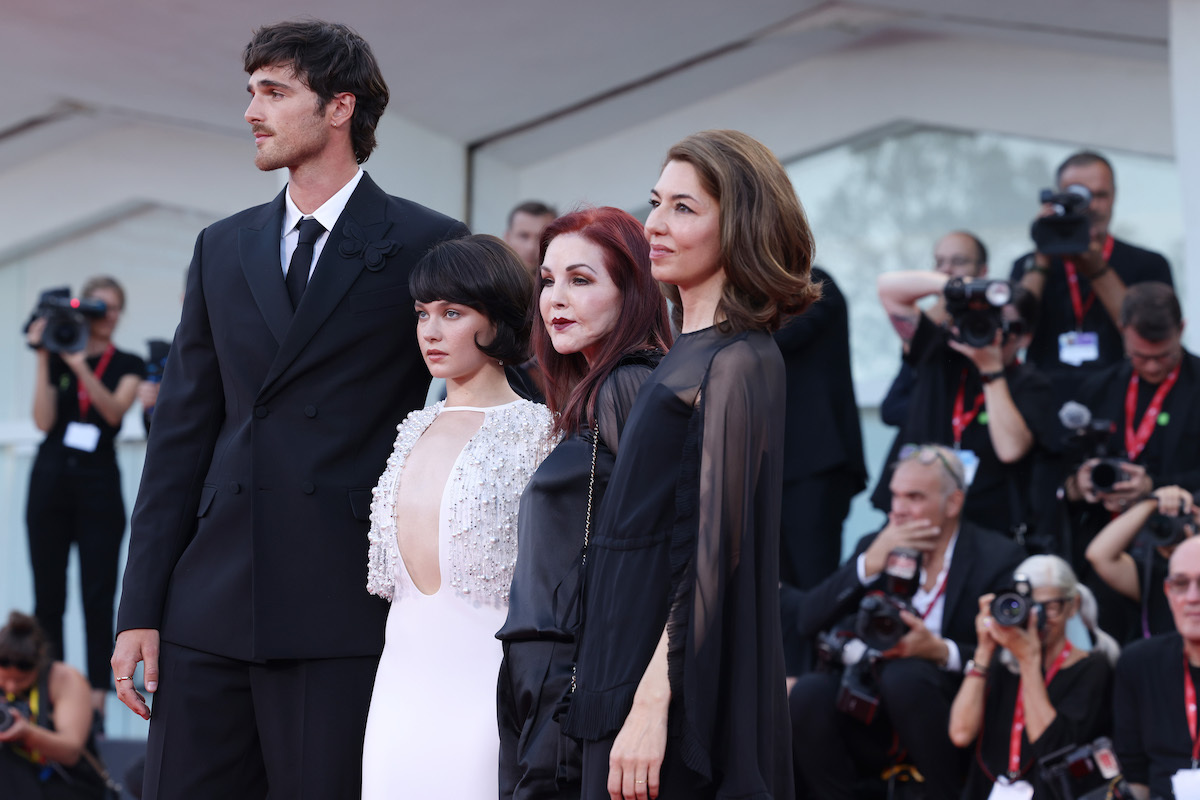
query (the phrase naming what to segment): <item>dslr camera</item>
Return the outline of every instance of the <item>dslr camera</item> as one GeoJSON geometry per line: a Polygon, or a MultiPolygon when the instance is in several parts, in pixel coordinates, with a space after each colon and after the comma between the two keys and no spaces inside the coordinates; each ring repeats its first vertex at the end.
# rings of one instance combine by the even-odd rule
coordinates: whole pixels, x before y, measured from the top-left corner
{"type": "Polygon", "coordinates": [[[956,276],[947,282],[943,291],[946,309],[958,333],[956,338],[966,344],[975,347],[984,347],[992,344],[997,331],[1016,332],[1015,323],[1008,323],[1003,317],[1002,308],[1012,300],[1013,291],[1010,283],[1004,280],[976,279],[968,281],[956,276]]]}
{"type": "Polygon", "coordinates": [[[1176,516],[1169,516],[1156,511],[1147,521],[1143,529],[1143,534],[1153,547],[1173,547],[1198,532],[1195,519],[1191,514],[1182,513],[1176,516]]]}
{"type": "Polygon", "coordinates": [[[1052,216],[1040,217],[1032,224],[1031,235],[1038,252],[1048,255],[1070,255],[1086,252],[1090,244],[1090,220],[1087,213],[1092,199],[1091,191],[1081,184],[1072,184],[1059,193],[1049,188],[1042,190],[1039,199],[1042,205],[1051,205],[1055,212],[1052,216]]]}
{"type": "Polygon", "coordinates": [[[1032,598],[1032,588],[1028,577],[1021,573],[1014,574],[1013,587],[996,595],[991,604],[991,613],[997,624],[1009,627],[1023,627],[1027,625],[1031,610],[1035,607],[1039,607],[1038,622],[1039,629],[1045,624],[1045,616],[1040,607],[1032,598]]]}
{"type": "Polygon", "coordinates": [[[1044,756],[1039,761],[1039,769],[1041,776],[1056,800],[1132,800],[1135,796],[1124,777],[1111,740],[1106,737],[1102,737],[1089,744],[1079,746],[1071,745],[1044,756]]]}
{"type": "Polygon", "coordinates": [[[27,333],[31,325],[38,319],[46,319],[41,346],[51,353],[71,353],[83,350],[89,337],[89,320],[103,318],[107,312],[106,304],[100,300],[72,297],[68,286],[41,291],[37,305],[23,328],[23,333],[27,333]]]}
{"type": "Polygon", "coordinates": [[[861,600],[854,619],[853,630],[838,630],[818,636],[818,656],[821,667],[827,671],[842,667],[842,675],[837,698],[837,708],[866,724],[871,723],[880,703],[876,668],[882,657],[882,653],[896,645],[910,628],[900,617],[901,608],[914,613],[910,602],[920,583],[921,552],[910,548],[896,548],[888,554],[881,580],[882,588],[870,591],[861,600]]]}
{"type": "Polygon", "coordinates": [[[1130,475],[1125,469],[1127,461],[1109,456],[1108,447],[1111,435],[1116,432],[1116,424],[1110,420],[1094,419],[1090,410],[1076,401],[1069,401],[1060,408],[1059,418],[1064,427],[1072,433],[1067,442],[1067,452],[1073,463],[1077,465],[1093,458],[1099,459],[1090,472],[1094,491],[1100,493],[1111,492],[1116,484],[1129,479],[1130,475]]]}

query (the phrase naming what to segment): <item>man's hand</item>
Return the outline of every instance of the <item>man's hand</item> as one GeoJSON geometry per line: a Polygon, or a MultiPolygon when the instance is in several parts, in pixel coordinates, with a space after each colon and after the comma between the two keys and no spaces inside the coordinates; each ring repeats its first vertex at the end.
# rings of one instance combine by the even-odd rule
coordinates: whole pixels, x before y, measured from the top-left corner
{"type": "Polygon", "coordinates": [[[1178,486],[1164,486],[1154,491],[1153,496],[1158,500],[1158,512],[1164,515],[1171,516],[1187,515],[1193,512],[1194,500],[1192,494],[1178,486]]]}
{"type": "Polygon", "coordinates": [[[153,694],[158,688],[158,667],[160,640],[159,630],[153,629],[131,629],[123,631],[117,636],[115,649],[110,662],[113,670],[118,698],[129,708],[144,719],[150,719],[150,710],[142,694],[135,689],[132,678],[139,662],[144,662],[144,683],[147,693],[153,694]]]}
{"type": "Polygon", "coordinates": [[[159,393],[160,383],[146,380],[142,380],[138,387],[137,394],[137,399],[145,411],[149,411],[155,407],[159,393]]]}
{"type": "Polygon", "coordinates": [[[1081,274],[1091,280],[1107,270],[1108,265],[1103,256],[1104,247],[1108,234],[1098,237],[1092,236],[1089,242],[1088,250],[1078,255],[1074,259],[1081,274]]]}
{"type": "Polygon", "coordinates": [[[933,551],[941,530],[926,519],[921,519],[898,523],[889,517],[889,523],[874,540],[865,552],[864,568],[867,576],[875,576],[882,572],[886,562],[887,555],[895,548],[910,548],[925,552],[933,551]]]}
{"type": "Polygon", "coordinates": [[[1114,482],[1112,490],[1099,494],[1104,506],[1109,512],[1121,513],[1133,503],[1149,494],[1153,487],[1152,480],[1143,466],[1126,462],[1122,467],[1128,476],[1125,480],[1114,482]]]}
{"type": "Polygon", "coordinates": [[[30,347],[38,350],[42,350],[43,337],[47,322],[46,317],[38,317],[31,322],[26,333],[26,339],[27,343],[30,347]]]}
{"type": "MultiPolygon", "coordinates": [[[[948,343],[950,347],[968,358],[981,373],[994,373],[1004,369],[1002,346],[1003,340],[1003,333],[998,328],[991,344],[983,347],[974,347],[953,338],[949,339],[948,343]]],[[[957,336],[958,330],[954,327],[953,331],[957,336]]]]}
{"type": "Polygon", "coordinates": [[[942,638],[931,632],[920,617],[902,608],[899,613],[903,621],[911,628],[896,645],[882,654],[883,658],[922,658],[940,665],[945,664],[949,656],[949,649],[942,638]]]}

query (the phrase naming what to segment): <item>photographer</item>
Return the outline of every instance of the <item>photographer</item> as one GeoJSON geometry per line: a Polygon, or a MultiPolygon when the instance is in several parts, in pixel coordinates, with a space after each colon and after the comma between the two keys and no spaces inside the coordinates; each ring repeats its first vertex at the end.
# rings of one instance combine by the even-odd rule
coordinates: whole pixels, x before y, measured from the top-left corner
{"type": "MultiPolygon", "coordinates": [[[[937,272],[905,271],[882,274],[878,280],[879,297],[897,332],[910,345],[906,359],[917,369],[907,418],[888,459],[892,461],[903,442],[936,442],[955,447],[965,465],[968,489],[964,517],[1002,532],[1017,532],[1051,503],[1053,490],[1048,481],[1036,495],[1031,493],[1035,462],[1059,436],[1047,380],[1033,368],[1018,362],[1018,351],[1028,344],[1034,324],[1035,306],[1029,294],[1013,286],[1010,300],[998,308],[980,294],[986,285],[990,297],[999,298],[995,291],[1011,288],[1004,282],[960,282],[937,272]],[[968,298],[948,305],[949,327],[937,326],[916,304],[921,298],[956,288],[968,298]],[[975,347],[959,339],[978,339],[983,334],[987,341],[975,347]],[[958,330],[959,320],[975,335],[958,330]]],[[[890,500],[885,476],[878,484],[871,499],[877,508],[888,509],[890,500]]]]}
{"type": "Polygon", "coordinates": [[[1086,743],[1108,732],[1108,710],[1113,666],[1120,651],[1115,641],[1097,628],[1095,600],[1062,558],[1050,555],[1037,555],[1023,561],[1014,572],[1014,583],[1029,592],[1003,596],[998,617],[992,612],[998,595],[990,593],[981,596],[975,625],[979,642],[951,710],[949,732],[952,741],[961,748],[974,747],[964,800],[989,798],[996,783],[1028,784],[1031,797],[1050,797],[1049,790],[1036,768],[1037,760],[1068,745],[1086,743]],[[1067,622],[1079,613],[1098,648],[1092,652],[1073,646],[1066,636],[1067,622]]]}
{"type": "MultiPolygon", "coordinates": [[[[1085,217],[1080,223],[1087,226],[1086,245],[1081,244],[1078,252],[1058,255],[1035,251],[1016,260],[1010,278],[1028,288],[1039,301],[1041,323],[1028,349],[1028,361],[1046,374],[1053,383],[1057,405],[1070,398],[1083,380],[1108,366],[1118,363],[1122,356],[1122,341],[1118,332],[1119,310],[1127,287],[1145,281],[1172,282],[1169,266],[1162,255],[1113,238],[1109,230],[1115,197],[1115,178],[1110,162],[1098,153],[1082,150],[1065,159],[1056,172],[1058,194],[1066,194],[1071,187],[1081,186],[1091,198],[1078,210],[1044,202],[1038,220],[1064,219],[1058,210],[1085,217]]],[[[1062,243],[1042,241],[1037,250],[1060,250],[1062,243]]]]}
{"type": "Polygon", "coordinates": [[[0,705],[0,783],[4,797],[16,800],[105,798],[105,783],[99,774],[94,745],[89,736],[92,715],[88,682],[80,672],[60,661],[51,661],[46,642],[34,618],[18,612],[11,612],[6,627],[0,628],[0,690],[4,691],[0,705]]]}
{"type": "Polygon", "coordinates": [[[1200,751],[1200,740],[1196,734],[1196,686],[1200,685],[1200,537],[1194,537],[1179,545],[1171,556],[1167,578],[1163,585],[1177,631],[1135,642],[1125,649],[1116,667],[1113,704],[1115,750],[1125,774],[1139,798],[1194,798],[1200,796],[1200,773],[1195,769],[1200,751]]]}
{"type": "Polygon", "coordinates": [[[113,442],[145,372],[140,357],[116,349],[111,339],[124,307],[125,294],[118,283],[110,277],[93,277],[84,284],[82,297],[103,302],[104,313],[89,320],[86,341],[81,350],[51,353],[42,343],[47,321],[44,315],[33,320],[27,331],[27,343],[36,350],[37,365],[33,407],[34,423],[47,434],[40,446],[31,473],[26,516],[36,604],[35,614],[57,658],[63,655],[62,617],[65,609],[67,564],[71,545],[78,545],[87,643],[87,672],[93,688],[93,706],[101,714],[111,675],[109,663],[113,639],[113,604],[117,581],[119,551],[126,520],[113,442]]]}
{"type": "Polygon", "coordinates": [[[1171,553],[1185,539],[1194,536],[1200,521],[1200,510],[1195,506],[1192,494],[1177,486],[1168,486],[1156,489],[1152,495],[1137,502],[1103,528],[1087,547],[1086,556],[1097,576],[1122,595],[1138,604],[1140,611],[1140,629],[1135,634],[1143,638],[1175,630],[1166,596],[1158,590],[1167,577],[1167,566],[1171,553]]]}
{"type": "Polygon", "coordinates": [[[870,591],[880,587],[881,574],[895,549],[920,551],[924,561],[913,596],[899,616],[907,630],[894,646],[835,672],[810,673],[799,677],[790,694],[795,761],[799,778],[813,796],[825,800],[852,799],[858,780],[874,779],[895,762],[893,737],[924,776],[929,797],[958,797],[967,765],[947,735],[950,705],[962,679],[962,665],[975,654],[975,599],[979,591],[998,591],[1006,585],[1025,552],[1012,541],[960,519],[964,498],[962,465],[953,451],[937,444],[905,448],[891,478],[892,508],[886,528],[859,541],[854,556],[829,578],[808,591],[785,593],[783,626],[801,631],[828,629],[856,612],[870,591]],[[839,693],[848,674],[871,679],[877,694],[877,713],[851,714],[839,709],[839,693]]]}

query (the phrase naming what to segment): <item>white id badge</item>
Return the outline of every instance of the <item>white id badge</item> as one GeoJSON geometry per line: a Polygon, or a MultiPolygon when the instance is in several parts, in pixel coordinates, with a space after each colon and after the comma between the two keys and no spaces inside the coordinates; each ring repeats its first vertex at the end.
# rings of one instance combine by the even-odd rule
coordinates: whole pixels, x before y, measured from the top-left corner
{"type": "Polygon", "coordinates": [[[1099,347],[1098,334],[1094,332],[1070,331],[1062,334],[1058,337],[1060,362],[1077,367],[1087,362],[1099,360],[1099,347]]]}
{"type": "Polygon", "coordinates": [[[1177,800],[1197,800],[1200,796],[1200,769],[1181,769],[1172,775],[1171,780],[1173,793],[1177,800]]]}
{"type": "Polygon", "coordinates": [[[972,484],[976,474],[979,464],[979,458],[973,451],[967,450],[957,450],[956,453],[964,469],[964,488],[969,488],[972,484]]]}
{"type": "Polygon", "coordinates": [[[63,439],[64,445],[73,449],[89,452],[95,452],[101,434],[100,429],[95,425],[87,423],[73,422],[68,422],[63,439]]]}
{"type": "Polygon", "coordinates": [[[994,784],[987,800],[1031,800],[1034,796],[1034,790],[1031,784],[1023,780],[1012,782],[1005,776],[999,776],[994,784]]]}

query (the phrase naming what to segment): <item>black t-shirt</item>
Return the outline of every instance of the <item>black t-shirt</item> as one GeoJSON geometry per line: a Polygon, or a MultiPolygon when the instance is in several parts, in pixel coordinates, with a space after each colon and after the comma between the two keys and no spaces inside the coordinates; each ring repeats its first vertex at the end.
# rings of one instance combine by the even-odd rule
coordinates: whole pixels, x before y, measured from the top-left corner
{"type": "MultiPolygon", "coordinates": [[[[58,355],[51,354],[49,364],[49,382],[55,391],[56,412],[54,424],[46,435],[43,446],[61,447],[68,423],[83,421],[97,426],[100,431],[99,441],[95,450],[97,454],[112,453],[114,440],[120,429],[120,424],[112,426],[98,412],[94,403],[90,406],[86,418],[81,421],[78,392],[78,381],[74,373],[58,355]]],[[[111,391],[115,390],[122,377],[132,374],[140,378],[145,378],[145,363],[138,355],[115,349],[112,357],[100,378],[100,382],[111,391]]],[[[95,372],[103,357],[99,355],[87,358],[88,367],[95,372]]]]}
{"type": "MultiPolygon", "coordinates": [[[[1087,309],[1083,317],[1082,325],[1078,325],[1062,259],[1054,258],[1049,269],[1040,306],[1040,316],[1027,355],[1028,361],[1042,371],[1051,380],[1058,405],[1071,397],[1081,381],[1106,367],[1118,362],[1124,357],[1124,346],[1120,333],[1099,299],[1093,294],[1088,278],[1079,275],[1080,300],[1087,309]],[[1099,358],[1076,367],[1061,363],[1059,356],[1059,335],[1076,329],[1098,334],[1099,358]]],[[[1169,264],[1162,255],[1115,239],[1109,263],[1126,286],[1145,281],[1158,281],[1173,285],[1169,264]]],[[[1014,262],[1010,278],[1015,282],[1021,281],[1032,256],[1028,254],[1014,262]]]]}

